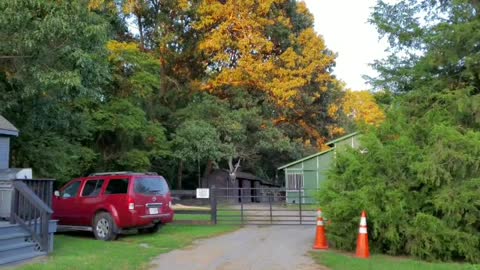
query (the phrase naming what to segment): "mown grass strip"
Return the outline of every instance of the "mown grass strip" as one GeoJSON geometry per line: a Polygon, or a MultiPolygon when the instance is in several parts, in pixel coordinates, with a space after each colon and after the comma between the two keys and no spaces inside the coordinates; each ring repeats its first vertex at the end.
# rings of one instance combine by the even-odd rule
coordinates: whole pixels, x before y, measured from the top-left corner
{"type": "Polygon", "coordinates": [[[339,253],[332,251],[321,251],[317,252],[315,251],[310,253],[317,263],[328,267],[332,270],[386,270],[384,269],[393,270],[480,270],[480,265],[476,265],[455,263],[432,263],[411,259],[394,257],[382,255],[374,255],[369,259],[357,259],[351,255],[339,253]]]}

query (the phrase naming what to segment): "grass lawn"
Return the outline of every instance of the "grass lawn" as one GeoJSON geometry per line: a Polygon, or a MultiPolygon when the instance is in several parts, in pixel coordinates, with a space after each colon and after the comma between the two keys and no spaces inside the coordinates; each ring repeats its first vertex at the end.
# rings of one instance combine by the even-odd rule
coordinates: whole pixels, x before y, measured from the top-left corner
{"type": "Polygon", "coordinates": [[[200,221],[209,221],[211,220],[211,216],[206,214],[175,214],[174,219],[176,221],[183,221],[187,220],[200,221]]]}
{"type": "Polygon", "coordinates": [[[86,233],[67,234],[63,235],[59,234],[55,235],[55,244],[54,251],[45,262],[36,263],[22,266],[17,269],[26,270],[56,270],[67,269],[71,270],[80,269],[90,269],[95,270],[102,269],[113,269],[117,270],[136,269],[148,269],[149,264],[152,259],[162,253],[164,253],[187,246],[197,239],[209,237],[232,231],[238,228],[238,226],[225,226],[221,225],[213,226],[187,226],[170,224],[160,229],[159,233],[153,234],[131,235],[123,236],[117,241],[107,242],[95,240],[92,234],[86,233]]]}
{"type": "Polygon", "coordinates": [[[321,252],[322,251],[316,252],[311,252],[312,257],[320,264],[328,267],[332,270],[386,270],[384,269],[393,270],[480,270],[480,265],[459,264],[451,263],[431,263],[419,261],[411,259],[398,258],[381,255],[374,255],[369,259],[358,259],[346,254],[342,254],[331,251],[321,252]]]}

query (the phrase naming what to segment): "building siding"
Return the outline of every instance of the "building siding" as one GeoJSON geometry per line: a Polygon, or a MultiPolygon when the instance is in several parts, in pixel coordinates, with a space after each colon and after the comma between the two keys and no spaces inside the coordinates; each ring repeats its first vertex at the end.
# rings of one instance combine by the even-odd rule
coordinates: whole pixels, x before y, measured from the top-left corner
{"type": "MultiPolygon", "coordinates": [[[[289,167],[285,168],[285,179],[287,179],[287,175],[293,173],[303,173],[304,177],[304,193],[306,197],[302,202],[307,203],[315,203],[316,194],[321,191],[321,189],[328,177],[328,173],[334,161],[338,151],[343,151],[348,148],[359,148],[359,134],[334,143],[334,151],[330,151],[302,161],[289,167]]],[[[286,191],[286,199],[287,203],[298,203],[299,197],[298,191],[286,191]]]]}
{"type": "Polygon", "coordinates": [[[5,169],[9,168],[9,150],[10,148],[9,137],[0,137],[0,169],[5,169]]]}

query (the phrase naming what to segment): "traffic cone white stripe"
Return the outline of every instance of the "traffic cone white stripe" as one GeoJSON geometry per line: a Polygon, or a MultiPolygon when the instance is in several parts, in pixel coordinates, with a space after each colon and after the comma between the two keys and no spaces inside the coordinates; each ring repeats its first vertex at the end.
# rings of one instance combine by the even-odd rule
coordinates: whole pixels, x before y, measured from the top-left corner
{"type": "Polygon", "coordinates": [[[360,226],[367,226],[367,222],[365,217],[361,217],[360,226]]]}
{"type": "Polygon", "coordinates": [[[317,222],[317,226],[324,226],[324,222],[322,220],[318,220],[317,222]]]}
{"type": "Polygon", "coordinates": [[[359,230],[359,234],[367,234],[367,227],[360,227],[359,230]]]}

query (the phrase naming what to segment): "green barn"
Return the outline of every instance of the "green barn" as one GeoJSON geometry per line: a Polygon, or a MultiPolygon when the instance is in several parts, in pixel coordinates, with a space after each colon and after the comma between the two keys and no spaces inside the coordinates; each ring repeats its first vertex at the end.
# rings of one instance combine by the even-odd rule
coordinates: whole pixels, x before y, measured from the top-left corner
{"type": "Polygon", "coordinates": [[[314,203],[314,198],[312,197],[326,179],[327,177],[327,173],[338,151],[340,151],[346,147],[358,148],[359,145],[358,140],[359,136],[358,131],[326,143],[326,145],[330,147],[330,149],[314,154],[290,163],[282,166],[276,170],[285,170],[285,179],[286,197],[287,203],[298,203],[300,198],[302,198],[302,203],[314,203]],[[299,196],[299,192],[303,193],[299,196]]]}

